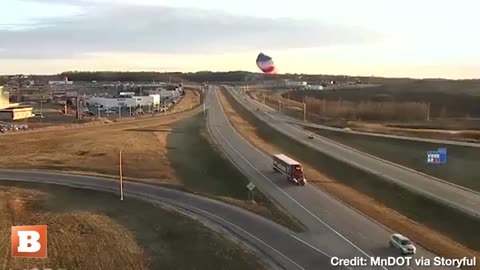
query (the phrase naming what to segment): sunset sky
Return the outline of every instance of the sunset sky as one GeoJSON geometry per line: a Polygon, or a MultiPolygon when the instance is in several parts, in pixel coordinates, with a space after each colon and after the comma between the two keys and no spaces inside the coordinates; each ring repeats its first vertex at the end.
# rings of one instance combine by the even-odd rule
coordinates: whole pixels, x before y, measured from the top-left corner
{"type": "Polygon", "coordinates": [[[233,2],[216,0],[102,0],[9,0],[2,4],[0,22],[0,74],[12,74],[23,73],[48,74],[71,70],[166,71],[188,71],[211,70],[216,71],[239,70],[256,71],[255,58],[260,51],[272,56],[280,73],[334,74],[400,77],[480,78],[480,36],[478,32],[480,4],[475,1],[421,1],[341,0],[333,1],[311,0],[281,1],[266,0],[260,1],[246,0],[233,2]]]}

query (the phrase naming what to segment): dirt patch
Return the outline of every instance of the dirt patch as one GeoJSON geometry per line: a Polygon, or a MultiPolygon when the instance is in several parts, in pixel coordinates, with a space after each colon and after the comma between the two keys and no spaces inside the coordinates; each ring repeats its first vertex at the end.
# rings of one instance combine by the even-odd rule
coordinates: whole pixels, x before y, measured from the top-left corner
{"type": "MultiPolygon", "coordinates": [[[[480,260],[480,256],[478,252],[467,248],[429,228],[391,209],[386,207],[373,199],[335,180],[327,177],[322,173],[305,163],[305,172],[309,179],[312,179],[312,183],[331,194],[368,216],[382,223],[393,230],[406,234],[416,242],[429,249],[436,254],[443,256],[454,258],[459,258],[477,256],[480,260]]],[[[259,136],[256,128],[237,113],[232,105],[222,92],[224,91],[219,91],[219,96],[226,113],[233,126],[246,138],[260,149],[269,154],[277,153],[282,151],[259,136]]],[[[301,161],[302,159],[294,156],[301,161]]]]}
{"type": "Polygon", "coordinates": [[[58,213],[46,212],[36,209],[47,197],[46,193],[14,188],[0,187],[0,211],[2,215],[0,219],[0,234],[5,236],[10,234],[10,226],[16,225],[37,224],[48,225],[49,248],[47,259],[28,259],[11,257],[11,247],[9,241],[0,241],[0,248],[5,255],[0,259],[0,263],[4,268],[23,269],[27,267],[53,268],[53,266],[71,269],[148,269],[148,263],[143,250],[137,243],[133,234],[104,215],[85,212],[65,213],[58,213]]]}

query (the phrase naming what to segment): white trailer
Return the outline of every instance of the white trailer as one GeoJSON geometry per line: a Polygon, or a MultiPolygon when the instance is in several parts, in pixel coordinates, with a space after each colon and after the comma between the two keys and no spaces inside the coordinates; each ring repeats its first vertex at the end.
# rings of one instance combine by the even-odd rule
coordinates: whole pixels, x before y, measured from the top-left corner
{"type": "Polygon", "coordinates": [[[277,154],[272,156],[273,162],[273,170],[278,171],[287,176],[287,180],[295,183],[299,185],[305,185],[307,181],[303,173],[303,169],[302,165],[298,162],[287,156],[283,154],[277,154]]]}

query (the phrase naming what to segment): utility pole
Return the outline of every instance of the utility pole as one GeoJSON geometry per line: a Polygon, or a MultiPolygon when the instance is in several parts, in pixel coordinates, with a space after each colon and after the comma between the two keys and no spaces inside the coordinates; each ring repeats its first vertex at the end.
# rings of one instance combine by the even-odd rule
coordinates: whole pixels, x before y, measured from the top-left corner
{"type": "Polygon", "coordinates": [[[122,158],[123,146],[119,153],[119,176],[120,194],[120,200],[124,200],[123,183],[123,173],[122,162],[122,158]]]}
{"type": "Polygon", "coordinates": [[[120,119],[121,117],[121,107],[122,106],[118,105],[119,117],[120,119]]]}
{"type": "Polygon", "coordinates": [[[430,103],[431,102],[427,103],[427,121],[430,121],[430,103]]]}
{"type": "Polygon", "coordinates": [[[78,121],[80,119],[79,112],[79,106],[78,95],[75,99],[75,117],[78,121]]]}
{"type": "Polygon", "coordinates": [[[303,118],[304,122],[306,122],[306,118],[307,114],[306,109],[306,104],[304,100],[303,105],[303,113],[304,111],[303,118]]]}
{"type": "Polygon", "coordinates": [[[43,94],[40,101],[40,115],[42,119],[43,117],[43,94]]]}
{"type": "Polygon", "coordinates": [[[126,141],[122,147],[119,152],[119,177],[120,195],[120,200],[124,201],[124,197],[123,178],[123,167],[122,160],[123,156],[122,156],[124,148],[126,147],[129,142],[134,140],[138,138],[138,136],[137,136],[126,141]]]}

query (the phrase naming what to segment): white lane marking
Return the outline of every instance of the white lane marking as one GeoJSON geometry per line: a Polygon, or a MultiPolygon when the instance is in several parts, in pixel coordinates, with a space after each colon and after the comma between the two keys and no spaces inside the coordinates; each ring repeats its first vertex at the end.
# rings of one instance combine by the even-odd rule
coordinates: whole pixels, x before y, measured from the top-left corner
{"type": "MultiPolygon", "coordinates": [[[[435,195],[430,192],[423,189],[419,189],[411,184],[397,179],[359,164],[353,161],[336,156],[324,151],[317,149],[315,145],[308,141],[300,141],[290,134],[284,132],[274,127],[273,128],[287,136],[290,137],[299,142],[307,145],[331,157],[350,164],[358,168],[366,171],[371,174],[379,176],[389,181],[396,183],[405,187],[415,192],[419,192],[429,197],[442,203],[447,204],[460,210],[464,212],[476,216],[480,216],[476,211],[469,208],[465,208],[465,206],[460,204],[443,199],[443,197],[435,195]]],[[[276,116],[272,113],[270,117],[273,121],[283,122],[283,116],[276,116]]],[[[295,128],[300,132],[306,132],[299,127],[295,125],[289,125],[294,128],[295,128]]],[[[331,140],[322,136],[316,135],[327,141],[331,140]]],[[[339,143],[332,141],[333,147],[339,143]]],[[[351,151],[357,152],[361,152],[354,149],[351,151]]],[[[239,102],[238,98],[234,98],[239,102]]],[[[247,141],[247,142],[254,147],[252,144],[247,141]]],[[[261,153],[265,155],[262,151],[261,153]]]]}
{"type": "Polygon", "coordinates": [[[193,206],[190,206],[205,214],[210,215],[236,228],[244,233],[248,235],[257,241],[263,244],[271,249],[277,253],[281,256],[289,261],[300,269],[305,270],[304,268],[278,250],[268,244],[262,240],[251,234],[240,227],[216,215],[193,206]]]}
{"type": "MultiPolygon", "coordinates": [[[[222,138],[232,149],[241,158],[259,174],[266,180],[275,187],[288,198],[317,220],[334,233],[363,254],[368,257],[371,258],[371,256],[359,247],[349,240],[339,232],[329,225],[324,221],[296,200],[273,182],[259,170],[242,155],[239,152],[223,135],[216,126],[217,131],[222,138]]],[[[221,109],[224,113],[225,118],[226,116],[223,107],[220,103],[217,104],[221,109]]],[[[231,128],[233,128],[236,133],[242,138],[244,137],[237,133],[236,131],[230,123],[228,119],[227,120],[231,128]]],[[[218,94],[215,90],[215,94],[217,101],[220,102],[218,98],[218,94]]],[[[389,270],[383,266],[381,266],[382,269],[389,270]]]]}
{"type": "MultiPolygon", "coordinates": [[[[326,256],[330,258],[332,258],[332,256],[331,256],[314,246],[303,240],[296,236],[292,234],[290,234],[291,237],[299,241],[309,247],[326,256]]],[[[347,266],[344,266],[348,269],[353,270],[351,267],[347,266]]]]}
{"type": "MultiPolygon", "coordinates": [[[[306,270],[304,268],[288,257],[281,252],[276,249],[262,240],[243,229],[237,225],[221,217],[209,212],[191,205],[179,202],[159,196],[159,195],[142,192],[133,192],[126,190],[125,193],[136,197],[141,199],[145,197],[150,197],[151,200],[160,201],[164,202],[168,201],[172,204],[177,206],[182,205],[183,208],[188,209],[194,209],[198,211],[211,216],[217,219],[234,227],[272,250],[302,270],[306,270]],[[161,199],[152,199],[156,197],[161,199]]],[[[54,180],[50,180],[40,180],[40,183],[67,186],[75,188],[82,188],[91,189],[103,192],[115,193],[117,190],[106,187],[98,186],[94,184],[84,185],[73,182],[65,182],[54,180]]],[[[4,178],[0,177],[0,181],[11,181],[30,182],[35,183],[35,180],[29,180],[31,179],[8,177],[10,178],[4,178]]],[[[106,181],[98,179],[97,181],[106,181]]],[[[70,176],[76,177],[74,174],[70,176]]]]}

